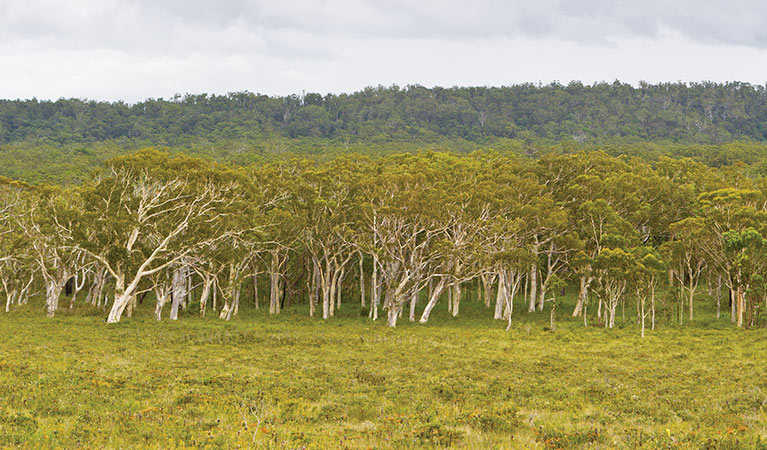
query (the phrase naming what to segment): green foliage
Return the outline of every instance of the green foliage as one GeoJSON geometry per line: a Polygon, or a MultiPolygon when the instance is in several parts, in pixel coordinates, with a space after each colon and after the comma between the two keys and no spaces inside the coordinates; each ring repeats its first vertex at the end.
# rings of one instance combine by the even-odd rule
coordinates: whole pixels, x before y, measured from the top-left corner
{"type": "MultiPolygon", "coordinates": [[[[379,155],[434,150],[467,153],[480,149],[533,158],[595,150],[668,165],[663,158],[690,158],[712,167],[746,164],[748,176],[762,176],[766,168],[767,111],[762,100],[765,87],[739,83],[681,83],[632,86],[616,82],[586,86],[579,83],[478,88],[370,87],[356,93],[273,97],[242,91],[225,95],[179,95],[169,99],[150,99],[133,105],[68,99],[53,101],[23,100],[0,100],[0,174],[34,183],[78,184],[109,159],[144,147],[155,146],[235,165],[281,161],[295,157],[327,160],[346,153],[379,155]]],[[[690,178],[676,169],[688,169],[701,174],[700,167],[685,163],[672,167],[674,176],[690,178]]],[[[699,176],[688,188],[697,189],[708,180],[699,176]]]]}
{"type": "MultiPolygon", "coordinates": [[[[453,136],[472,142],[516,138],[524,143],[535,137],[564,142],[563,146],[599,140],[602,136],[714,144],[735,139],[764,140],[767,111],[763,103],[764,86],[741,83],[668,83],[653,85],[643,83],[636,87],[621,83],[599,83],[589,86],[574,82],[566,86],[555,83],[544,85],[525,84],[504,87],[428,88],[418,85],[367,88],[355,93],[342,95],[310,93],[299,96],[272,97],[248,92],[236,92],[225,95],[189,94],[168,99],[151,99],[131,105],[120,102],[112,103],[65,99],[55,101],[17,100],[0,100],[0,142],[15,142],[33,139],[54,143],[128,140],[175,146],[203,139],[216,142],[227,139],[252,140],[272,135],[349,140],[420,140],[433,136],[453,136]]],[[[724,164],[747,153],[736,145],[718,157],[724,164]]]]}
{"type": "MultiPolygon", "coordinates": [[[[250,307],[230,322],[196,318],[188,311],[180,323],[153,321],[151,305],[143,304],[127,322],[106,328],[101,319],[82,315],[83,307],[50,321],[26,307],[0,317],[0,332],[5,338],[0,349],[0,447],[31,449],[110,446],[116,448],[298,448],[560,448],[718,448],[763,449],[767,389],[759,362],[767,353],[763,330],[745,332],[723,326],[727,319],[715,321],[712,306],[700,307],[701,321],[682,329],[664,324],[645,340],[629,329],[583,328],[580,319],[562,315],[556,331],[542,331],[548,320],[545,315],[522,314],[508,333],[495,324],[479,302],[466,303],[461,321],[455,321],[442,307],[434,313],[428,327],[406,324],[393,330],[356,316],[355,308],[343,308],[333,323],[308,319],[304,307],[271,317],[250,307]]],[[[573,295],[560,299],[564,306],[573,306],[573,295]]]]}

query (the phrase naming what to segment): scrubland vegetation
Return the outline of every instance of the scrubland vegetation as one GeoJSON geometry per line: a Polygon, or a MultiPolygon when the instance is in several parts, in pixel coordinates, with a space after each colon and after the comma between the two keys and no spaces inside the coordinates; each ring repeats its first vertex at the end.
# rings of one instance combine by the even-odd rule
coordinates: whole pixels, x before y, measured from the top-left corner
{"type": "MultiPolygon", "coordinates": [[[[629,315],[611,331],[597,326],[584,328],[581,318],[562,318],[553,332],[544,314],[520,313],[508,332],[493,320],[471,291],[459,318],[453,318],[444,306],[436,310],[427,325],[407,324],[391,329],[368,320],[358,305],[343,305],[334,321],[311,320],[305,307],[291,308],[275,318],[244,304],[239,317],[228,322],[199,318],[193,310],[182,311],[179,322],[155,322],[151,305],[139,306],[131,319],[111,327],[86,307],[77,307],[50,320],[27,307],[0,317],[3,342],[0,352],[0,446],[12,448],[214,448],[491,448],[670,448],[763,449],[767,444],[767,385],[763,363],[767,350],[764,332],[735,330],[726,318],[715,319],[715,299],[703,295],[696,321],[680,326],[674,323],[673,303],[664,299],[658,315],[664,318],[654,333],[643,339],[636,333],[635,319],[629,315]]],[[[563,303],[573,308],[576,290],[570,288],[563,303]]]]}

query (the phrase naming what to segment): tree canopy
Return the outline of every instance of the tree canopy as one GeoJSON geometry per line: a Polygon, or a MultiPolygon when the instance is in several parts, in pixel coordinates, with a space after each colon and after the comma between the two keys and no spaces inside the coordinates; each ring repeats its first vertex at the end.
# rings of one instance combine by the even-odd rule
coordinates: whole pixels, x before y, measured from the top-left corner
{"type": "Polygon", "coordinates": [[[522,296],[530,314],[550,307],[554,327],[557,290],[569,283],[580,287],[574,315],[588,316],[588,305],[596,306],[596,321],[609,329],[616,325],[616,308],[633,300],[643,335],[647,316],[655,329],[656,291],[680,292],[662,306],[682,322],[685,310],[693,321],[698,282],[717,279],[730,291],[732,321],[742,327],[758,326],[767,294],[767,182],[739,166],[714,169],[688,159],[661,159],[655,163],[598,152],[547,155],[534,161],[498,152],[397,154],[376,158],[352,153],[324,161],[296,159],[237,166],[149,149],[112,159],[78,186],[34,186],[0,178],[0,271],[7,311],[40,295],[50,316],[58,311],[61,296],[69,295],[74,305],[79,290],[87,288],[86,304],[105,309],[108,322],[117,322],[151,292],[156,300],[155,317],[161,321],[164,303],[171,301],[171,320],[194,304],[228,320],[238,314],[242,297],[250,289],[258,307],[259,285],[269,290],[269,313],[276,314],[293,303],[308,303],[309,313],[329,320],[348,299],[357,297],[375,321],[384,310],[388,326],[395,326],[407,310],[409,320],[426,323],[434,306],[445,300],[452,316],[459,316],[466,290],[473,286],[491,315],[511,326],[515,305],[522,296]]]}

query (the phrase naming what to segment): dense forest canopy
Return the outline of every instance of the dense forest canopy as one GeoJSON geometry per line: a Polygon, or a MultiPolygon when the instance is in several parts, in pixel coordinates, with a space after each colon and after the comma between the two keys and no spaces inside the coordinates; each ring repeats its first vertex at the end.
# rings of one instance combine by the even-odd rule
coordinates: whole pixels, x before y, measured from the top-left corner
{"type": "Polygon", "coordinates": [[[544,154],[600,150],[612,155],[629,155],[656,162],[660,156],[692,158],[714,168],[743,162],[759,175],[767,169],[767,106],[764,87],[741,83],[676,83],[631,85],[617,82],[586,85],[574,82],[566,86],[558,84],[485,87],[426,88],[421,86],[369,88],[352,94],[322,95],[315,93],[277,97],[242,92],[225,95],[177,95],[170,99],[153,99],[133,104],[64,99],[53,101],[23,100],[0,100],[0,175],[35,183],[78,184],[108,159],[146,147],[159,147],[220,162],[243,165],[283,160],[298,156],[324,160],[350,153],[373,156],[429,150],[465,153],[490,149],[535,159],[544,154]]]}
{"type": "Polygon", "coordinates": [[[674,83],[633,85],[617,82],[589,85],[580,83],[540,85],[527,84],[504,87],[479,87],[427,88],[417,85],[404,87],[373,87],[351,94],[327,94],[309,93],[280,97],[241,92],[224,95],[177,95],[170,99],[152,99],[134,104],[62,99],[54,101],[22,100],[0,102],[0,142],[9,143],[31,139],[60,144],[126,139],[148,140],[157,145],[180,146],[194,140],[250,139],[274,135],[292,138],[306,137],[347,140],[417,140],[433,135],[461,138],[471,142],[482,143],[491,138],[518,138],[528,136],[553,140],[573,139],[579,142],[590,142],[619,137],[632,137],[644,140],[715,144],[737,139],[767,141],[767,89],[746,83],[674,83]]]}

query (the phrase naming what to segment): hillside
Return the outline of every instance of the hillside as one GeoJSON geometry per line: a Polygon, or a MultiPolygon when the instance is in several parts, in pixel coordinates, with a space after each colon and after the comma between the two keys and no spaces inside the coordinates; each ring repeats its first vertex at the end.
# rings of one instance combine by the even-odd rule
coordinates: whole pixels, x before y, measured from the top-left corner
{"type": "Polygon", "coordinates": [[[580,83],[499,87],[427,88],[420,86],[370,88],[351,94],[309,94],[274,97],[245,92],[222,95],[178,95],[170,99],[151,99],[134,104],[62,99],[56,101],[0,100],[0,175],[36,183],[74,184],[83,180],[107,159],[150,145],[240,166],[298,156],[325,159],[350,152],[374,156],[428,150],[444,150],[465,153],[480,149],[491,149],[527,157],[599,149],[613,155],[631,155],[652,161],[661,156],[690,157],[714,167],[743,162],[761,174],[767,147],[767,92],[764,87],[741,83],[681,83],[635,86],[617,82],[587,86],[580,83]]]}

